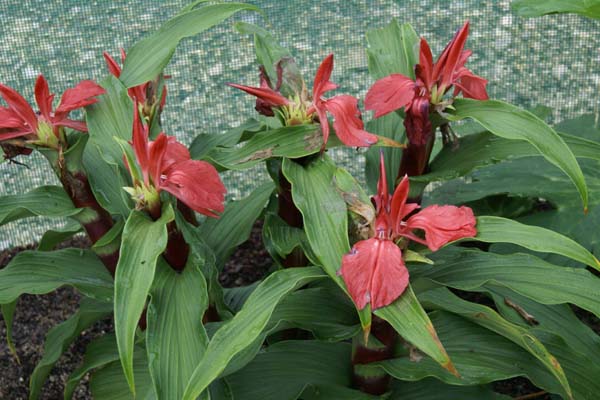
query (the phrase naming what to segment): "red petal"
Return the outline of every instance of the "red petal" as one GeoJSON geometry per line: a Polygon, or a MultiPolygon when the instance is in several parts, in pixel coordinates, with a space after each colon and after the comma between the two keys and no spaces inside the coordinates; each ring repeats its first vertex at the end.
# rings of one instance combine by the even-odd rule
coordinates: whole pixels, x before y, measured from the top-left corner
{"type": "Polygon", "coordinates": [[[463,238],[476,236],[477,232],[475,227],[476,223],[475,217],[471,208],[467,207],[445,206],[432,205],[427,207],[411,217],[406,222],[406,230],[421,229],[425,231],[425,240],[428,246],[432,251],[436,251],[447,243],[463,238]]]}
{"type": "Polygon", "coordinates": [[[375,110],[375,118],[379,117],[406,106],[412,101],[415,95],[415,82],[409,78],[401,74],[392,74],[375,82],[368,92],[365,99],[365,110],[375,110]]]}
{"type": "Polygon", "coordinates": [[[328,112],[332,114],[334,118],[333,126],[338,137],[345,145],[355,147],[368,147],[378,142],[377,136],[365,131],[360,112],[358,108],[358,100],[350,95],[338,95],[324,102],[325,108],[328,112]]]}
{"type": "Polygon", "coordinates": [[[349,253],[343,256],[342,265],[340,272],[350,294],[358,309],[363,309],[367,303],[371,304],[372,311],[390,304],[402,294],[408,285],[409,281],[409,275],[402,258],[401,250],[391,241],[372,238],[357,242],[349,253]]]}
{"type": "Polygon", "coordinates": [[[105,90],[101,86],[90,80],[84,80],[73,88],[67,89],[63,94],[59,106],[56,110],[56,114],[58,118],[61,114],[66,114],[73,110],[95,103],[98,100],[94,97],[105,93],[105,90]]]}
{"type": "Polygon", "coordinates": [[[333,69],[333,65],[334,57],[332,53],[323,60],[316,72],[313,84],[313,101],[319,99],[328,91],[336,89],[337,85],[329,81],[333,69]]]}
{"type": "Polygon", "coordinates": [[[148,158],[149,164],[148,173],[152,180],[155,186],[159,186],[161,179],[162,169],[161,169],[168,144],[168,138],[165,134],[161,132],[157,137],[155,141],[149,143],[148,148],[148,158]]]}
{"type": "Polygon", "coordinates": [[[420,207],[418,203],[406,203],[410,189],[408,176],[405,175],[395,190],[391,202],[391,217],[394,233],[399,235],[402,230],[401,224],[403,219],[412,212],[420,207]]]}
{"type": "Polygon", "coordinates": [[[76,121],[68,119],[64,119],[59,121],[53,121],[53,124],[57,126],[64,126],[82,132],[88,132],[87,126],[85,122],[83,121],[76,121]]]}
{"type": "Polygon", "coordinates": [[[22,119],[13,109],[4,107],[0,107],[0,129],[5,128],[11,129],[20,128],[26,128],[27,126],[22,119]]]}
{"type": "MultiPolygon", "coordinates": [[[[166,151],[162,159],[162,163],[159,170],[163,173],[167,173],[168,169],[175,164],[191,159],[189,151],[186,146],[178,142],[174,136],[168,136],[168,140],[167,144],[166,151]]],[[[149,144],[152,146],[152,143],[149,144]]]]}
{"type": "Polygon", "coordinates": [[[52,121],[51,120],[52,104],[54,97],[54,95],[50,93],[48,83],[43,75],[39,75],[39,76],[36,82],[34,91],[36,102],[39,108],[41,113],[48,122],[52,121]]]}
{"type": "Polygon", "coordinates": [[[38,123],[36,114],[29,104],[20,94],[10,87],[0,84],[0,94],[9,106],[13,113],[17,116],[30,127],[32,131],[36,131],[38,127],[38,123]]]}
{"type": "Polygon", "coordinates": [[[389,193],[387,180],[385,166],[383,151],[380,151],[380,175],[377,186],[377,195],[373,197],[375,201],[376,209],[377,213],[383,212],[389,213],[389,193]]]}
{"type": "Polygon", "coordinates": [[[132,143],[138,164],[142,172],[144,178],[144,182],[147,186],[149,184],[148,175],[150,166],[149,165],[148,146],[149,148],[148,137],[148,129],[142,122],[139,116],[139,111],[136,103],[134,106],[134,115],[133,124],[132,143]]]}
{"type": "Polygon", "coordinates": [[[455,97],[459,92],[462,92],[464,97],[480,100],[486,100],[489,98],[486,90],[487,80],[479,76],[475,75],[469,70],[463,67],[460,71],[454,83],[455,87],[454,94],[455,97]]]}
{"type": "Polygon", "coordinates": [[[455,72],[459,66],[459,63],[468,34],[469,26],[469,21],[466,21],[464,25],[458,30],[452,40],[448,44],[438,59],[434,67],[433,74],[434,79],[438,79],[438,88],[444,90],[451,86],[455,72]]]}
{"type": "Polygon", "coordinates": [[[421,38],[420,44],[420,48],[419,63],[416,67],[416,77],[422,81],[427,89],[431,89],[433,82],[433,59],[431,50],[427,42],[424,38],[421,38]]]}
{"type": "Polygon", "coordinates": [[[219,213],[224,212],[224,205],[223,203],[226,190],[215,168],[207,162],[195,160],[188,160],[177,164],[171,167],[167,175],[163,180],[160,187],[173,195],[195,211],[213,217],[217,217],[219,213]]]}
{"type": "Polygon", "coordinates": [[[322,146],[322,150],[324,149],[328,141],[328,138],[330,133],[330,129],[329,122],[327,116],[325,107],[323,107],[323,102],[320,102],[321,107],[315,108],[317,113],[319,117],[320,127],[321,127],[323,144],[322,146]]]}
{"type": "Polygon", "coordinates": [[[110,73],[111,74],[116,77],[119,78],[121,73],[121,68],[117,62],[106,52],[104,52],[103,55],[110,73]]]}
{"type": "Polygon", "coordinates": [[[261,99],[271,106],[280,106],[287,105],[290,101],[277,92],[272,89],[268,88],[259,88],[229,83],[227,85],[244,91],[247,93],[257,97],[261,99]]]}

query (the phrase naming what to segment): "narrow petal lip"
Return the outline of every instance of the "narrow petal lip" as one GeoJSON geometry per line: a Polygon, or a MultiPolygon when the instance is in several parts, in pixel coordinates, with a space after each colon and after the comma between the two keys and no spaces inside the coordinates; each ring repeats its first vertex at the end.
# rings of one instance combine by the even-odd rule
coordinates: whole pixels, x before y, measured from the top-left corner
{"type": "Polygon", "coordinates": [[[38,125],[38,121],[36,113],[25,99],[15,90],[7,86],[0,84],[0,95],[6,102],[16,115],[24,121],[33,131],[37,131],[38,125]]]}
{"type": "Polygon", "coordinates": [[[61,97],[59,105],[55,112],[56,117],[60,118],[72,111],[95,103],[99,100],[96,97],[106,93],[105,89],[93,81],[89,80],[83,80],[74,87],[66,90],[61,97]]]}
{"type": "Polygon", "coordinates": [[[328,91],[335,90],[338,86],[332,82],[329,81],[333,70],[334,64],[334,56],[332,52],[322,61],[315,74],[313,85],[313,101],[320,98],[328,91]]]}
{"type": "Polygon", "coordinates": [[[273,106],[283,106],[289,104],[289,100],[282,95],[272,89],[260,87],[260,88],[248,86],[232,83],[225,83],[229,86],[241,90],[245,92],[261,99],[267,102],[273,106]]]}
{"type": "Polygon", "coordinates": [[[365,109],[375,111],[374,117],[378,118],[398,109],[409,105],[415,97],[416,82],[403,74],[392,74],[379,80],[374,83],[368,91],[365,98],[365,109]]]}
{"type": "Polygon", "coordinates": [[[448,44],[436,62],[433,71],[433,76],[437,77],[439,88],[448,88],[452,83],[454,73],[457,68],[459,62],[468,36],[469,28],[469,22],[468,19],[456,33],[452,39],[448,44]]]}
{"type": "MultiPolygon", "coordinates": [[[[337,95],[321,103],[325,110],[334,116],[334,128],[337,136],[345,145],[355,147],[368,147],[378,142],[378,137],[364,130],[364,126],[358,106],[358,100],[352,96],[348,95],[337,95]]],[[[326,141],[324,136],[324,146],[326,141]]]]}
{"type": "Polygon", "coordinates": [[[35,86],[34,93],[36,102],[40,110],[40,112],[45,119],[50,122],[52,119],[52,106],[54,95],[50,93],[49,86],[47,81],[43,75],[39,75],[36,81],[35,86]]]}

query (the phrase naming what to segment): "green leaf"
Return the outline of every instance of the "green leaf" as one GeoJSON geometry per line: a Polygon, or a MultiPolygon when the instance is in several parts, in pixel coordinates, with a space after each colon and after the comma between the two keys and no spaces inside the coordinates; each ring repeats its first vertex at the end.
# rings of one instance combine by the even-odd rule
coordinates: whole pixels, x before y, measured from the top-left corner
{"type": "Polygon", "coordinates": [[[63,217],[74,216],[83,210],[75,208],[72,202],[62,187],[56,186],[41,186],[22,195],[10,195],[0,197],[0,226],[19,219],[35,216],[58,217],[63,217]]]}
{"type": "Polygon", "coordinates": [[[114,303],[115,317],[115,330],[120,357],[124,372],[132,392],[135,396],[133,364],[135,331],[144,308],[149,291],[153,281],[157,259],[164,250],[167,243],[167,233],[166,224],[174,219],[174,214],[170,205],[163,207],[161,218],[154,222],[141,211],[133,211],[126,222],[122,236],[120,254],[115,277],[114,303]]]}
{"type": "Polygon", "coordinates": [[[435,262],[434,267],[420,264],[415,268],[410,268],[414,285],[418,287],[417,278],[428,278],[438,283],[454,288],[464,290],[476,290],[489,283],[498,284],[509,288],[531,299],[543,304],[558,304],[571,303],[600,316],[600,304],[597,300],[597,295],[600,291],[600,279],[585,269],[579,268],[560,267],[546,262],[535,256],[524,254],[501,255],[474,250],[453,248],[449,247],[430,255],[435,262]]]}
{"type": "Polygon", "coordinates": [[[322,135],[318,125],[310,124],[285,127],[259,132],[240,147],[217,147],[208,153],[207,158],[217,164],[227,169],[245,169],[271,158],[276,157],[298,158],[317,153],[322,148],[322,135]]]}
{"type": "Polygon", "coordinates": [[[112,278],[102,263],[94,253],[88,250],[76,249],[64,249],[50,252],[26,251],[22,252],[15,256],[7,266],[0,270],[0,304],[10,303],[23,294],[46,294],[64,285],[69,285],[74,287],[86,296],[102,301],[108,302],[112,300],[113,285],[112,278]]]}
{"type": "Polygon", "coordinates": [[[248,196],[241,200],[229,202],[226,206],[223,214],[218,219],[210,218],[203,223],[198,230],[204,241],[213,251],[216,257],[217,267],[221,269],[235,248],[247,240],[250,235],[253,225],[262,213],[274,189],[274,184],[270,181],[263,184],[256,189],[248,196]]]}
{"type": "MultiPolygon", "coordinates": [[[[337,168],[327,156],[322,156],[302,166],[290,159],[284,159],[282,165],[282,172],[291,184],[293,201],[302,214],[305,232],[314,254],[327,274],[347,293],[346,287],[341,277],[337,274],[343,255],[350,251],[348,236],[348,221],[346,204],[341,194],[334,185],[333,181],[337,168]]],[[[359,311],[363,329],[369,329],[371,314],[369,307],[359,311]]]]}
{"type": "MultiPolygon", "coordinates": [[[[508,161],[487,167],[469,174],[465,179],[454,179],[443,184],[424,194],[423,205],[438,204],[461,204],[485,198],[492,195],[505,194],[513,196],[541,198],[558,207],[566,206],[573,207],[579,207],[579,214],[584,215],[579,202],[579,198],[572,189],[572,184],[568,177],[557,168],[547,163],[538,156],[508,161]]],[[[591,160],[580,160],[581,166],[585,174],[590,193],[594,194],[600,191],[600,176],[598,172],[598,162],[591,160]]],[[[597,204],[600,199],[593,195],[590,199],[590,208],[597,204]]]]}
{"type": "MultiPolygon", "coordinates": [[[[388,189],[392,194],[395,187],[395,179],[398,173],[402,156],[402,148],[389,147],[381,148],[371,147],[366,151],[365,177],[370,193],[376,193],[380,172],[380,152],[383,151],[386,173],[388,180],[388,189]]],[[[396,113],[391,113],[379,118],[370,120],[366,125],[366,131],[387,137],[402,144],[405,140],[405,129],[403,123],[403,119],[396,113]]]]}
{"type": "Polygon", "coordinates": [[[128,52],[120,79],[128,88],[139,85],[156,78],[168,64],[177,46],[182,39],[196,35],[222,22],[234,14],[243,10],[260,11],[256,6],[240,3],[223,3],[221,4],[208,5],[179,14],[164,23],[156,32],[136,43],[128,52]]]}
{"type": "Polygon", "coordinates": [[[263,243],[273,259],[281,266],[284,257],[292,253],[296,248],[300,248],[304,253],[310,262],[315,265],[319,264],[316,257],[313,253],[305,233],[302,228],[293,227],[288,224],[274,212],[266,212],[262,229],[263,239],[263,243]]]}
{"type": "Polygon", "coordinates": [[[489,216],[481,216],[477,218],[477,236],[472,239],[488,243],[512,243],[534,251],[559,254],[577,261],[594,268],[600,270],[600,262],[585,248],[573,240],[551,230],[531,225],[527,225],[505,218],[489,216]]]}
{"type": "Polygon", "coordinates": [[[20,360],[17,353],[13,340],[12,334],[14,314],[16,309],[17,300],[15,300],[6,304],[0,304],[0,312],[4,321],[5,328],[6,332],[6,338],[7,346],[12,355],[15,357],[16,361],[20,364],[20,360]]]}
{"type": "Polygon", "coordinates": [[[147,313],[146,345],[150,371],[158,399],[180,399],[192,372],[203,356],[208,340],[206,332],[202,324],[202,318],[208,306],[208,296],[205,278],[199,268],[197,257],[190,257],[186,266],[182,273],[176,272],[163,261],[158,263],[156,275],[151,292],[151,298],[147,313]]]}
{"type": "Polygon", "coordinates": [[[335,385],[323,384],[313,385],[308,386],[301,395],[301,400],[328,400],[332,399],[339,400],[379,400],[383,397],[368,394],[348,387],[335,385]]]}
{"type": "Polygon", "coordinates": [[[525,17],[535,17],[549,14],[560,13],[575,13],[587,17],[600,19],[600,0],[513,0],[510,7],[519,15],[525,17]]]}
{"type": "Polygon", "coordinates": [[[243,22],[236,22],[235,27],[241,34],[252,35],[254,36],[254,41],[256,56],[258,64],[264,66],[265,69],[269,78],[273,83],[277,82],[277,72],[275,68],[276,64],[284,57],[291,57],[290,51],[279,44],[270,32],[256,25],[243,22]]]}
{"type": "Polygon", "coordinates": [[[49,251],[53,249],[56,245],[61,243],[79,233],[82,229],[80,224],[76,221],[72,220],[68,220],[64,227],[60,228],[52,229],[46,231],[43,235],[39,242],[37,250],[40,251],[49,251]]]}
{"type": "Polygon", "coordinates": [[[92,374],[90,380],[90,390],[94,400],[157,400],[148,367],[148,361],[145,350],[137,346],[133,361],[133,373],[135,377],[136,386],[135,397],[131,392],[126,378],[123,374],[123,370],[119,361],[115,361],[106,365],[92,374]]]}
{"type": "Polygon", "coordinates": [[[454,375],[458,376],[455,366],[448,355],[442,343],[439,339],[435,329],[427,314],[417,299],[410,285],[403,294],[395,301],[390,305],[374,311],[375,315],[389,322],[402,338],[409,342],[436,361],[444,368],[454,375]]]}
{"type": "Polygon", "coordinates": [[[445,312],[435,311],[430,314],[433,321],[439,327],[438,332],[462,377],[458,378],[442,368],[429,358],[425,357],[416,362],[407,357],[397,358],[376,363],[394,378],[404,381],[420,381],[428,377],[434,377],[446,383],[464,386],[482,385],[493,381],[507,379],[519,376],[526,376],[538,385],[556,392],[561,389],[553,377],[534,356],[504,337],[459,316],[445,312]]]}
{"type": "Polygon", "coordinates": [[[228,131],[222,134],[216,134],[202,133],[195,137],[189,148],[192,159],[203,159],[212,150],[218,146],[221,147],[232,147],[239,143],[242,140],[247,139],[256,133],[265,129],[264,125],[260,122],[254,119],[250,119],[239,126],[228,131]]]}
{"type": "Polygon", "coordinates": [[[414,382],[410,382],[394,381],[392,385],[392,393],[388,400],[447,400],[451,399],[462,400],[510,400],[511,397],[499,394],[494,392],[491,387],[485,386],[458,386],[445,384],[436,379],[430,378],[414,382]]]}
{"type": "Polygon", "coordinates": [[[588,205],[588,195],[587,188],[583,174],[573,154],[562,138],[551,128],[533,114],[506,103],[494,100],[482,101],[461,98],[454,101],[453,105],[456,109],[447,117],[452,120],[460,120],[471,117],[492,133],[503,138],[517,140],[524,140],[532,144],[548,161],[562,170],[571,180],[578,190],[585,210],[588,205]]]}
{"type": "MultiPolygon", "coordinates": [[[[555,378],[559,382],[562,389],[561,393],[572,399],[571,387],[559,362],[545,347],[542,343],[532,332],[527,329],[507,321],[489,307],[463,300],[445,288],[427,291],[419,296],[420,300],[429,308],[439,309],[451,312],[469,320],[504,337],[524,349],[539,361],[555,378]]],[[[530,368],[531,379],[535,379],[535,374],[532,373],[537,367],[530,368]]],[[[557,390],[551,386],[549,390],[557,390]]],[[[468,339],[465,343],[472,343],[468,339]]],[[[513,356],[513,360],[518,358],[513,356]]]]}
{"type": "Polygon", "coordinates": [[[200,362],[196,367],[184,393],[183,400],[194,400],[213,382],[226,367],[233,357],[254,342],[261,334],[276,306],[283,297],[295,289],[324,276],[318,268],[312,267],[308,268],[297,268],[277,271],[264,280],[250,296],[239,313],[217,330],[209,343],[205,353],[200,362]]]}
{"type": "Polygon", "coordinates": [[[261,400],[266,399],[293,400],[297,399],[308,385],[335,385],[349,388],[351,384],[352,369],[351,358],[351,345],[347,343],[337,343],[333,344],[314,341],[286,341],[277,343],[268,347],[243,369],[225,378],[231,387],[235,400],[261,400]]]}
{"type": "MultiPolygon", "coordinates": [[[[428,182],[446,180],[466,175],[473,170],[507,160],[533,156],[541,156],[534,146],[525,141],[505,139],[486,131],[472,134],[459,138],[457,145],[445,146],[430,164],[430,172],[421,176],[411,177],[411,181],[420,182],[428,182]]],[[[559,136],[563,139],[577,158],[600,159],[600,144],[586,139],[559,132],[559,136]]]]}
{"type": "Polygon", "coordinates": [[[486,291],[491,294],[498,310],[502,316],[513,323],[528,327],[538,327],[562,337],[571,349],[583,354],[587,354],[594,359],[600,359],[600,336],[578,318],[567,304],[555,305],[546,305],[538,303],[507,288],[496,285],[485,285],[486,291]],[[536,323],[529,323],[515,307],[515,305],[535,319],[536,323]]]}
{"type": "MultiPolygon", "coordinates": [[[[65,386],[64,395],[64,400],[71,400],[74,392],[82,378],[89,372],[94,369],[99,368],[119,359],[118,350],[114,334],[107,334],[94,340],[87,345],[85,354],[83,364],[70,374],[65,386]]],[[[128,388],[126,387],[127,394],[129,394],[128,388]]],[[[116,366],[120,368],[117,361],[116,366]]]]}
{"type": "Polygon", "coordinates": [[[112,303],[99,302],[83,298],[79,310],[65,321],[53,327],[46,336],[44,347],[44,353],[42,358],[37,364],[30,377],[29,386],[29,399],[36,399],[40,396],[42,388],[50,372],[62,354],[81,333],[95,322],[109,315],[112,310],[112,303]]]}
{"type": "Polygon", "coordinates": [[[114,215],[119,215],[126,219],[130,211],[130,198],[122,188],[131,185],[129,175],[125,168],[122,160],[123,152],[121,147],[115,137],[127,141],[131,140],[133,121],[133,104],[126,89],[120,81],[114,77],[109,76],[100,83],[107,92],[98,97],[98,102],[86,108],[86,118],[89,134],[89,140],[84,151],[84,164],[93,192],[100,205],[114,215]]]}
{"type": "Polygon", "coordinates": [[[373,78],[380,79],[393,73],[399,73],[414,79],[414,66],[418,63],[419,37],[409,23],[401,24],[394,18],[385,28],[369,30],[367,33],[367,41],[369,46],[367,50],[367,56],[369,72],[373,78]]]}
{"type": "MultiPolygon", "coordinates": [[[[350,299],[336,286],[331,285],[321,287],[307,288],[289,295],[282,300],[273,313],[268,326],[276,326],[284,322],[293,327],[309,331],[319,340],[335,342],[351,338],[360,332],[360,326],[354,306],[350,299]]],[[[278,330],[283,329],[278,326],[278,330]]]]}

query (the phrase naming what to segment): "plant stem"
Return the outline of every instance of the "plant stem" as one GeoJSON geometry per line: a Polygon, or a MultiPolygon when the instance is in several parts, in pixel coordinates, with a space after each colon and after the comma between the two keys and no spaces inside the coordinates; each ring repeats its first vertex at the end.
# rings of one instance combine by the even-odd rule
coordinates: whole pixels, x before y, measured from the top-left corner
{"type": "MultiPolygon", "coordinates": [[[[303,221],[302,214],[295,205],[292,198],[291,188],[291,184],[283,174],[281,167],[278,174],[279,176],[278,211],[278,215],[290,226],[303,229],[303,221]]],[[[302,267],[307,265],[308,261],[303,252],[299,249],[294,249],[294,251],[285,257],[282,262],[284,266],[288,268],[295,267],[302,267]]],[[[301,163],[304,159],[299,159],[301,163]]]]}
{"type": "Polygon", "coordinates": [[[391,378],[389,375],[380,369],[369,365],[376,362],[393,358],[395,345],[398,339],[398,335],[391,325],[373,314],[371,329],[369,335],[369,339],[366,344],[361,331],[353,340],[352,364],[353,366],[353,383],[355,387],[365,393],[376,395],[380,395],[387,392],[391,378]]]}

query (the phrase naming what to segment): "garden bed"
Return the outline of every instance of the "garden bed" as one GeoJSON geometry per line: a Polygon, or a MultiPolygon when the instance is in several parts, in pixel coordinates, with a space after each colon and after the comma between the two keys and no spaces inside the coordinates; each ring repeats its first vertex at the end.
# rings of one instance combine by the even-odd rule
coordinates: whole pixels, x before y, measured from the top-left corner
{"type": "MultiPolygon", "coordinates": [[[[0,399],[25,400],[28,396],[28,379],[43,354],[43,347],[46,333],[53,326],[67,319],[78,307],[80,296],[72,287],[65,287],[46,295],[23,295],[19,300],[13,327],[13,335],[20,363],[13,358],[4,339],[0,344],[0,399]]],[[[257,223],[253,229],[250,239],[239,247],[225,267],[220,279],[223,287],[245,286],[263,277],[271,266],[271,260],[262,243],[261,234],[262,224],[257,223]]],[[[106,319],[96,323],[79,337],[64,354],[53,369],[45,385],[40,398],[50,400],[62,398],[64,385],[69,375],[82,361],[87,343],[113,329],[112,320],[106,319]]],[[[494,386],[496,391],[516,397],[541,392],[525,378],[514,378],[508,380],[496,382],[494,386]]],[[[31,245],[0,251],[0,268],[4,267],[17,253],[35,247],[31,245]]],[[[592,315],[580,310],[576,310],[579,317],[598,333],[600,333],[600,321],[592,315]]],[[[86,377],[75,391],[73,399],[91,399],[86,377]]],[[[76,238],[65,243],[59,247],[89,247],[89,242],[83,238],[76,238]]],[[[0,335],[4,338],[6,334],[5,324],[0,323],[0,335]]],[[[551,399],[548,394],[530,398],[538,400],[551,399]]],[[[468,300],[484,303],[487,299],[483,298],[478,299],[472,298],[468,300]]]]}

